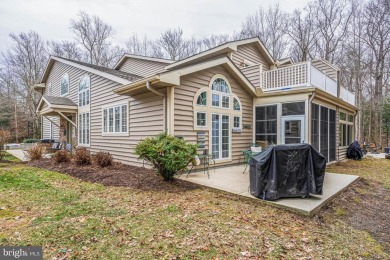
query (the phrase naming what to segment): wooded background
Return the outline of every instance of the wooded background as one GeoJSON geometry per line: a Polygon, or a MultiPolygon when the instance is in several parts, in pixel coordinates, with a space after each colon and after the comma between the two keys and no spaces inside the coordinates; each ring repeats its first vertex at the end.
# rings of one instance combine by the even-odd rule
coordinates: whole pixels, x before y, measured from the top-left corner
{"type": "Polygon", "coordinates": [[[13,33],[9,35],[13,46],[0,52],[0,128],[6,128],[12,132],[12,141],[19,142],[24,138],[40,138],[40,117],[35,112],[41,94],[32,90],[32,86],[40,80],[50,55],[54,55],[87,62],[98,65],[112,67],[125,52],[135,54],[179,60],[229,41],[258,36],[275,59],[290,57],[296,62],[314,59],[323,58],[341,68],[341,85],[356,93],[356,104],[360,111],[356,120],[357,128],[356,139],[360,141],[373,142],[383,145],[388,145],[388,135],[390,128],[390,0],[361,1],[357,0],[321,0],[309,2],[306,6],[287,13],[278,5],[261,8],[244,18],[239,31],[228,34],[214,34],[207,38],[185,37],[183,30],[179,27],[166,30],[156,39],[149,38],[146,31],[145,35],[131,34],[123,46],[111,43],[115,34],[113,27],[98,17],[82,12],[70,22],[70,32],[74,37],[74,41],[56,41],[52,39],[43,39],[36,31],[13,33]]]}

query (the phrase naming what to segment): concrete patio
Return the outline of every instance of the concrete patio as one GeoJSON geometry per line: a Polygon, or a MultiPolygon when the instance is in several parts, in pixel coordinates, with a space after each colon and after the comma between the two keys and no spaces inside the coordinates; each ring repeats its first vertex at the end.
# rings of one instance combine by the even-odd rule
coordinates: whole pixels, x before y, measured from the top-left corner
{"type": "Polygon", "coordinates": [[[12,150],[6,150],[6,152],[17,158],[22,161],[29,161],[29,158],[26,156],[25,156],[24,152],[20,149],[14,149],[12,150]]]}
{"type": "MultiPolygon", "coordinates": [[[[270,204],[285,208],[302,213],[306,215],[312,215],[329,202],[333,197],[337,195],[359,178],[358,176],[332,173],[331,173],[326,173],[323,189],[323,195],[312,195],[308,198],[285,198],[274,201],[263,201],[270,204]]],[[[191,173],[187,178],[183,175],[181,179],[208,187],[247,197],[258,200],[260,200],[249,194],[249,172],[248,168],[243,175],[244,165],[235,166],[215,169],[215,170],[211,167],[209,172],[210,174],[210,179],[201,171],[191,173]]]]}

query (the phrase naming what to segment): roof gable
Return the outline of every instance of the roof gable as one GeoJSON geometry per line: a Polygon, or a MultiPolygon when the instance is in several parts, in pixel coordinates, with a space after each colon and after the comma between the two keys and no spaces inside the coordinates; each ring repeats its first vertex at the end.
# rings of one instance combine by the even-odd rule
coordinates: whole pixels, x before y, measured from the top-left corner
{"type": "Polygon", "coordinates": [[[175,69],[199,62],[214,58],[215,57],[222,54],[226,54],[232,52],[236,52],[239,46],[249,44],[254,44],[258,48],[265,58],[270,64],[274,64],[275,62],[273,58],[258,37],[240,40],[228,42],[200,53],[194,55],[182,60],[176,62],[170,65],[166,66],[167,70],[175,69]]]}
{"type": "Polygon", "coordinates": [[[121,58],[115,65],[115,66],[112,68],[116,70],[120,68],[123,63],[128,59],[136,59],[149,61],[154,62],[161,63],[169,65],[170,64],[175,63],[175,61],[173,60],[158,58],[151,57],[139,55],[137,55],[125,53],[121,58]]]}
{"type": "Polygon", "coordinates": [[[180,85],[180,77],[186,75],[213,67],[221,65],[225,65],[233,73],[243,86],[249,92],[254,96],[256,95],[256,89],[253,85],[237,67],[228,57],[219,57],[221,58],[211,60],[193,65],[170,71],[168,71],[146,78],[140,80],[114,90],[115,93],[121,95],[125,95],[129,93],[133,90],[138,90],[142,88],[146,87],[146,82],[159,83],[163,83],[169,85],[180,85]]]}
{"type": "Polygon", "coordinates": [[[94,65],[87,63],[59,57],[51,56],[45,69],[43,76],[42,75],[41,83],[45,83],[56,60],[57,61],[80,69],[103,77],[122,84],[127,84],[133,81],[140,79],[142,77],[128,73],[100,66],[94,65]]]}

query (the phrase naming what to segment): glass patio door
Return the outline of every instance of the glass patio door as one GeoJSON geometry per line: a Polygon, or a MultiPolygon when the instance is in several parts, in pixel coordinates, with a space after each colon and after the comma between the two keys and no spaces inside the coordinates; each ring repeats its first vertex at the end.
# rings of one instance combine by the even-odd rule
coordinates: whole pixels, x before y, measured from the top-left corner
{"type": "Polygon", "coordinates": [[[304,134],[305,130],[304,125],[304,116],[291,116],[287,117],[283,117],[282,120],[282,143],[285,144],[304,143],[304,134]]]}
{"type": "Polygon", "coordinates": [[[212,127],[211,132],[211,152],[215,155],[215,159],[222,159],[230,157],[230,126],[229,116],[227,115],[212,114],[211,123],[212,127]]]}

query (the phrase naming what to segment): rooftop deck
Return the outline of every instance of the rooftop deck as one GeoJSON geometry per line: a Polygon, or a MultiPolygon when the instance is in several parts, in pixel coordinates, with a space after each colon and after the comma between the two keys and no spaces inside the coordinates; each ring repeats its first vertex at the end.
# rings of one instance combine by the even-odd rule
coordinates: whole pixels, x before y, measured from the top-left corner
{"type": "Polygon", "coordinates": [[[262,69],[262,65],[256,65],[245,68],[241,70],[256,87],[260,87],[265,92],[271,91],[286,90],[304,87],[315,87],[323,90],[355,106],[355,94],[348,90],[344,87],[340,85],[340,90],[338,94],[337,69],[330,64],[322,60],[316,60],[314,61],[310,61],[297,63],[276,69],[266,71],[262,69]]]}

